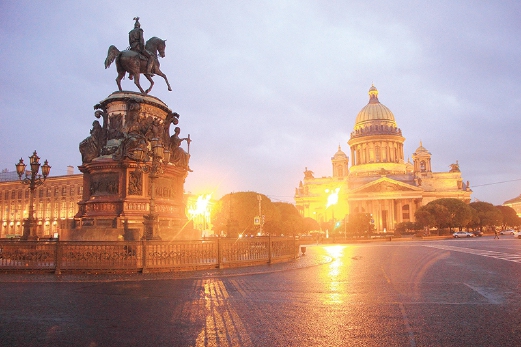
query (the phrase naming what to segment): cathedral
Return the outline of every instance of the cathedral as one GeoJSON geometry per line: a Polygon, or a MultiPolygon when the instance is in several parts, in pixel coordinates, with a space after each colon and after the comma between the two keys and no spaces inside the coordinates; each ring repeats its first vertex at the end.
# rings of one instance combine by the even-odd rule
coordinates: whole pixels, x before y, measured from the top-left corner
{"type": "Polygon", "coordinates": [[[431,159],[432,155],[421,143],[412,156],[413,163],[404,159],[404,138],[392,112],[378,100],[378,91],[373,85],[369,90],[369,102],[357,115],[353,130],[347,143],[350,148],[350,159],[342,150],[340,146],[331,159],[332,165],[332,176],[316,178],[311,170],[305,169],[304,178],[296,189],[295,196],[296,205],[303,217],[310,217],[319,222],[338,221],[348,217],[350,213],[370,213],[377,232],[392,231],[399,222],[415,222],[414,215],[418,208],[436,199],[443,198],[455,198],[470,204],[471,192],[468,181],[464,184],[458,163],[452,164],[447,172],[432,172],[431,159]]]}

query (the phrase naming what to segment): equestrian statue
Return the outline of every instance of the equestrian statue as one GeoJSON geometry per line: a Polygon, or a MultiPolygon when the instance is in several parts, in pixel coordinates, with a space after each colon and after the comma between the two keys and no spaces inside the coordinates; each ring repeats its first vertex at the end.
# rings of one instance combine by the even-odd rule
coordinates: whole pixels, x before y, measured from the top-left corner
{"type": "Polygon", "coordinates": [[[171,87],[166,76],[160,69],[160,64],[158,59],[158,55],[163,58],[165,57],[166,40],[155,37],[150,38],[145,45],[143,35],[143,29],[140,28],[139,17],[134,17],[135,22],[134,29],[129,32],[129,46],[126,50],[120,51],[113,45],[109,46],[107,57],[104,62],[106,70],[115,60],[118,74],[116,80],[119,90],[122,91],[121,82],[127,72],[130,80],[133,79],[135,84],[143,94],[148,94],[151,90],[154,84],[153,79],[154,74],[163,77],[168,87],[168,91],[172,91],[171,87]],[[143,90],[139,81],[141,73],[150,81],[150,86],[147,90],[143,90]]]}

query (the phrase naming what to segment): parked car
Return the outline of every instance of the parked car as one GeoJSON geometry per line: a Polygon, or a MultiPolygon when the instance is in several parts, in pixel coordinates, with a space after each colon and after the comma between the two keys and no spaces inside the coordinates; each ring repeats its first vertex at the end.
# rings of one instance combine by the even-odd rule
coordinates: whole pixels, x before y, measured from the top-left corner
{"type": "Polygon", "coordinates": [[[514,230],[510,229],[505,229],[507,230],[501,230],[500,233],[502,235],[514,235],[514,230]]]}
{"type": "Polygon", "coordinates": [[[516,237],[520,239],[521,239],[521,231],[516,231],[513,233],[514,237],[516,237]]]}
{"type": "Polygon", "coordinates": [[[483,236],[483,232],[479,230],[475,230],[471,232],[474,234],[472,235],[479,237],[483,236]]]}
{"type": "Polygon", "coordinates": [[[458,232],[454,232],[453,235],[454,238],[467,237],[474,237],[474,234],[469,232],[463,231],[456,231],[458,232]]]}

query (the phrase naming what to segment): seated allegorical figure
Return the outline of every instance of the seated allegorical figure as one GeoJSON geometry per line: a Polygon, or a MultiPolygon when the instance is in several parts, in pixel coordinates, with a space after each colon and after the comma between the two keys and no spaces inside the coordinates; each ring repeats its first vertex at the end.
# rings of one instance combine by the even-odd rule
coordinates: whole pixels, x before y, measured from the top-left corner
{"type": "Polygon", "coordinates": [[[176,166],[185,168],[189,171],[191,171],[188,164],[190,156],[189,153],[185,152],[181,145],[182,141],[186,141],[189,147],[191,140],[188,138],[179,138],[180,131],[180,127],[176,127],[174,130],[174,134],[170,137],[170,152],[171,150],[170,158],[170,162],[176,166]]]}

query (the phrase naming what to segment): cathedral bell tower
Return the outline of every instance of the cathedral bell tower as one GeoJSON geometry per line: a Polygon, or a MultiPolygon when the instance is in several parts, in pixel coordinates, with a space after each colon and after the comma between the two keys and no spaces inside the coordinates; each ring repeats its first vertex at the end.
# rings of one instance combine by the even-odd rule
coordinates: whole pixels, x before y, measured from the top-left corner
{"type": "Polygon", "coordinates": [[[349,159],[346,154],[342,151],[340,146],[339,144],[338,149],[338,150],[332,158],[331,157],[333,172],[333,177],[338,178],[343,178],[347,177],[349,172],[348,167],[348,163],[349,159]]]}
{"type": "Polygon", "coordinates": [[[431,153],[427,149],[422,146],[422,142],[420,140],[420,145],[413,154],[414,172],[417,176],[418,174],[425,175],[432,174],[431,161],[431,153]]]}

